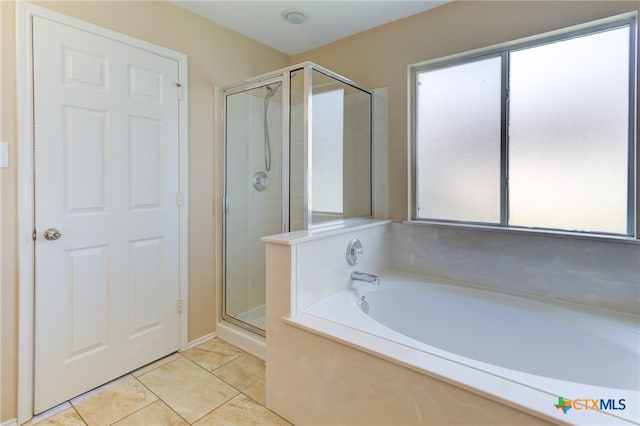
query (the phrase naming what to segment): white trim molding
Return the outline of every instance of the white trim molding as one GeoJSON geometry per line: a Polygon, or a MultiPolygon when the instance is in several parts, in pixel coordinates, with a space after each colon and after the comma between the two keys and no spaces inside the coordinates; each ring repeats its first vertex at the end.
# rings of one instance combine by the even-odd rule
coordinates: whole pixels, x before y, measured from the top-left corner
{"type": "Polygon", "coordinates": [[[214,332],[208,334],[189,342],[187,346],[187,349],[191,349],[207,342],[217,337],[217,334],[214,332]]]}
{"type": "Polygon", "coordinates": [[[19,296],[18,367],[18,387],[17,392],[18,406],[17,419],[4,422],[0,426],[11,426],[24,423],[33,417],[34,317],[35,312],[34,299],[34,249],[32,235],[34,224],[33,138],[33,70],[32,20],[35,15],[47,19],[142,49],[178,62],[180,83],[182,87],[182,93],[178,108],[179,144],[179,190],[182,195],[182,203],[179,214],[179,297],[182,301],[179,343],[180,351],[189,348],[188,339],[188,136],[188,106],[187,55],[118,33],[20,0],[16,9],[16,18],[18,114],[18,212],[19,296]]]}

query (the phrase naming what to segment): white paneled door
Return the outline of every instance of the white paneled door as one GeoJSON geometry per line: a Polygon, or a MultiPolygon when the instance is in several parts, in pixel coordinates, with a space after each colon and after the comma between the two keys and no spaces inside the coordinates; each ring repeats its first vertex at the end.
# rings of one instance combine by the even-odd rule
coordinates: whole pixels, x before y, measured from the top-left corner
{"type": "Polygon", "coordinates": [[[35,151],[35,379],[34,412],[38,413],[179,349],[179,316],[177,305],[179,287],[178,124],[178,62],[127,44],[39,17],[34,17],[33,28],[35,151]]]}

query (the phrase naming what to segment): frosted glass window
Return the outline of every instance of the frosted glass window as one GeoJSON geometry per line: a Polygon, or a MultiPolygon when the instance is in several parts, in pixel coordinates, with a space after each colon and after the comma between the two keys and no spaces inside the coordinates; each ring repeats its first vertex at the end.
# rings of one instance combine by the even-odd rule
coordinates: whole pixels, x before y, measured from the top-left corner
{"type": "Polygon", "coordinates": [[[629,104],[629,28],[625,27],[512,52],[510,56],[509,169],[509,224],[517,226],[625,234],[627,230],[629,104]]]}
{"type": "Polygon", "coordinates": [[[607,23],[594,23],[591,28],[570,29],[564,34],[542,35],[536,40],[484,49],[482,53],[464,54],[410,67],[413,84],[413,219],[588,233],[635,236],[638,219],[636,197],[639,178],[635,175],[637,144],[634,128],[636,112],[636,49],[634,43],[635,21],[629,18],[607,23]]]}
{"type": "Polygon", "coordinates": [[[418,218],[475,222],[500,223],[501,139],[501,57],[492,57],[443,68],[420,72],[417,77],[416,150],[418,165],[416,172],[417,195],[416,208],[418,218]]]}

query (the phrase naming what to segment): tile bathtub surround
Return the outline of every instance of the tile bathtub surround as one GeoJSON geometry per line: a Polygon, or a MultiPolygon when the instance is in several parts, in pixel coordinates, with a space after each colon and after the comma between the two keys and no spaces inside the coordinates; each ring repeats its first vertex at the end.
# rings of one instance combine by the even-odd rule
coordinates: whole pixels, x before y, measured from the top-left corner
{"type": "Polygon", "coordinates": [[[390,239],[391,268],[487,287],[496,290],[562,300],[640,315],[640,244],[543,235],[467,229],[421,224],[395,224],[391,225],[390,239]]]}
{"type": "Polygon", "coordinates": [[[340,230],[330,231],[324,236],[322,232],[288,242],[296,252],[296,256],[299,260],[296,270],[296,281],[301,285],[296,289],[297,309],[301,310],[338,292],[351,287],[353,283],[350,277],[351,271],[357,270],[372,273],[379,273],[389,268],[388,246],[390,221],[384,221],[370,220],[357,225],[346,227],[340,230]],[[346,249],[349,242],[356,237],[361,241],[363,248],[363,254],[360,261],[357,265],[351,266],[346,262],[346,249]]]}
{"type": "Polygon", "coordinates": [[[25,425],[30,426],[35,424],[44,426],[65,425],[115,425],[119,426],[164,425],[289,425],[289,423],[264,407],[265,393],[265,366],[264,362],[218,339],[214,339],[186,352],[169,356],[80,396],[56,408],[54,413],[42,416],[25,425]]]}

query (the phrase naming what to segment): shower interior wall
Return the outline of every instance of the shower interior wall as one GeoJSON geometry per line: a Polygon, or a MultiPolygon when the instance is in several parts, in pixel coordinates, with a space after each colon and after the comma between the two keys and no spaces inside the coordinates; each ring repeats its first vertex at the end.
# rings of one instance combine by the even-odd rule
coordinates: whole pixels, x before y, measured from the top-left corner
{"type": "Polygon", "coordinates": [[[227,192],[235,196],[230,197],[229,214],[233,216],[234,221],[227,221],[227,241],[232,240],[234,244],[226,244],[226,283],[234,283],[226,287],[226,312],[235,317],[241,317],[262,308],[265,302],[265,246],[259,239],[265,235],[281,233],[281,197],[282,167],[281,163],[282,141],[282,105],[279,97],[275,96],[270,99],[267,119],[269,126],[272,164],[269,173],[269,184],[266,190],[259,192],[253,188],[251,178],[258,171],[265,171],[264,134],[264,100],[267,92],[266,88],[259,88],[229,96],[227,101],[234,104],[227,106],[244,112],[244,114],[228,114],[226,123],[228,135],[233,135],[233,140],[227,144],[228,154],[242,160],[227,165],[227,192]]]}
{"type": "Polygon", "coordinates": [[[305,195],[304,178],[304,84],[302,71],[295,71],[290,73],[290,89],[289,122],[284,124],[289,128],[290,151],[289,168],[289,230],[291,231],[304,229],[305,225],[304,216],[304,199],[305,195]]]}
{"type": "Polygon", "coordinates": [[[356,92],[345,94],[344,103],[344,115],[351,118],[344,121],[343,140],[353,142],[344,145],[343,178],[343,213],[345,217],[365,217],[373,215],[372,199],[374,190],[372,177],[373,173],[371,160],[373,148],[372,127],[361,126],[357,124],[373,120],[371,108],[366,106],[365,101],[372,105],[373,100],[362,96],[356,92]],[[368,186],[372,189],[368,192],[360,190],[363,186],[361,170],[370,170],[368,186]],[[361,154],[368,151],[368,156],[361,154]]]}

